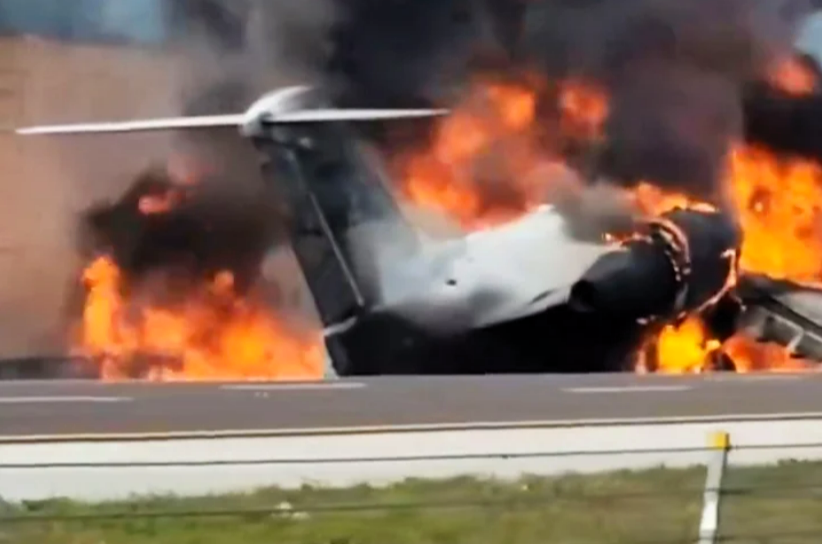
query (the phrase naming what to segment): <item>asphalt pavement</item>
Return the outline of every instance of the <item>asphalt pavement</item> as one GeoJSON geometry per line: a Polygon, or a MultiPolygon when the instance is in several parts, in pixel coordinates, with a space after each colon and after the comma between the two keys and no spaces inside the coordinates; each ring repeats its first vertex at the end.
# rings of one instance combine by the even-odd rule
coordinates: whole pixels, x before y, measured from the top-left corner
{"type": "Polygon", "coordinates": [[[669,376],[616,375],[555,376],[551,375],[454,377],[387,377],[300,384],[266,383],[108,383],[89,381],[0,382],[0,438],[54,435],[120,434],[338,429],[384,426],[551,422],[569,424],[616,420],[770,416],[798,416],[822,413],[822,374],[796,374],[669,376]]]}

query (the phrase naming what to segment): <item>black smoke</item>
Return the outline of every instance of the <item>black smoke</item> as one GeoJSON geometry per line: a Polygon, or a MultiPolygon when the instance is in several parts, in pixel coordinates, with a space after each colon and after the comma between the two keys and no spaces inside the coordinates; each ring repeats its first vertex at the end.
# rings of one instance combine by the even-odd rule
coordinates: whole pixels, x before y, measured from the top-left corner
{"type": "Polygon", "coordinates": [[[272,2],[264,0],[183,0],[177,9],[179,21],[178,41],[193,61],[191,68],[200,77],[184,90],[186,103],[197,103],[213,112],[240,110],[266,89],[267,82],[312,83],[324,86],[340,104],[363,106],[407,106],[414,103],[440,103],[459,98],[456,94],[475,70],[475,64],[509,57],[520,38],[526,2],[522,0],[356,0],[315,0],[272,2]],[[212,70],[206,59],[220,60],[212,70]]]}
{"type": "Polygon", "coordinates": [[[785,10],[787,2],[735,0],[704,1],[628,0],[620,2],[600,1],[579,2],[541,1],[530,18],[524,48],[544,72],[561,77],[577,75],[605,86],[611,99],[612,112],[606,127],[607,144],[600,157],[600,167],[605,174],[621,180],[650,179],[662,184],[670,184],[703,198],[716,197],[719,179],[730,144],[744,138],[744,91],[753,82],[764,78],[773,65],[790,55],[797,14],[785,10]]]}
{"type": "MultiPolygon", "coordinates": [[[[527,71],[554,81],[576,76],[606,88],[612,100],[606,146],[596,153],[596,168],[606,176],[621,180],[652,179],[708,197],[713,193],[728,143],[744,136],[749,126],[754,139],[768,140],[769,125],[782,134],[780,123],[792,125],[802,117],[772,103],[795,103],[793,97],[767,97],[757,87],[773,64],[791,54],[799,22],[813,9],[810,0],[316,0],[273,2],[260,0],[186,0],[182,2],[183,40],[192,58],[192,70],[197,74],[184,91],[185,114],[241,111],[272,85],[310,83],[325,86],[339,104],[369,107],[429,105],[452,105],[460,100],[472,76],[482,71],[515,78],[527,71]]],[[[796,101],[802,113],[812,109],[807,100],[796,101]]],[[[540,110],[551,116],[556,109],[548,105],[540,110]]],[[[546,103],[557,98],[547,92],[546,103]]]]}
{"type": "MultiPolygon", "coordinates": [[[[809,12],[808,2],[788,0],[498,0],[424,0],[383,2],[376,0],[349,1],[331,31],[332,53],[322,72],[342,102],[360,105],[454,104],[475,72],[485,70],[516,75],[523,72],[537,73],[552,82],[574,76],[605,88],[611,98],[611,113],[606,126],[606,144],[589,156],[596,175],[626,183],[647,178],[703,198],[718,198],[719,179],[730,144],[747,136],[766,143],[785,138],[800,122],[801,112],[812,113],[818,100],[754,96],[774,64],[791,55],[798,22],[809,12]]],[[[795,144],[786,147],[801,149],[817,124],[806,119],[795,144]]],[[[550,115],[556,110],[549,105],[540,109],[550,115]]],[[[545,117],[542,124],[548,128],[553,121],[545,117]]]]}
{"type": "Polygon", "coordinates": [[[140,174],[126,192],[113,202],[99,203],[83,213],[81,220],[80,252],[89,260],[102,253],[112,257],[125,277],[125,285],[138,289],[157,272],[162,272],[167,291],[174,290],[182,299],[190,289],[199,289],[202,284],[222,272],[232,272],[237,292],[246,292],[256,283],[265,253],[279,240],[280,213],[274,201],[263,189],[241,191],[215,176],[206,174],[195,180],[177,180],[165,166],[151,166],[140,174]],[[149,210],[140,205],[148,199],[169,203],[166,209],[149,210]]]}
{"type": "MultiPolygon", "coordinates": [[[[764,145],[777,152],[807,157],[815,159],[822,159],[822,95],[818,91],[804,95],[790,94],[760,82],[747,87],[744,94],[745,128],[746,139],[754,143],[764,145]]],[[[814,75],[818,89],[822,84],[822,71],[816,60],[805,54],[798,54],[797,61],[814,75]]]]}
{"type": "MultiPolygon", "coordinates": [[[[761,82],[772,63],[789,55],[798,17],[807,12],[803,3],[780,0],[310,0],[296,2],[185,0],[182,43],[191,56],[192,77],[182,93],[186,115],[241,111],[272,84],[316,83],[327,88],[340,105],[371,106],[453,105],[460,100],[473,75],[484,72],[516,80],[522,73],[536,73],[552,82],[573,76],[603,86],[611,97],[611,113],[606,126],[606,143],[587,155],[591,176],[627,183],[649,179],[703,197],[716,197],[721,167],[730,143],[745,136],[788,151],[822,153],[820,97],[786,97],[761,82]]],[[[253,150],[233,134],[215,133],[180,137],[180,149],[217,173],[219,192],[207,192],[165,217],[135,215],[132,201],[149,174],[140,177],[122,201],[96,208],[82,218],[97,247],[111,247],[121,264],[136,277],[154,268],[187,262],[196,275],[224,266],[247,278],[259,263],[262,247],[274,240],[272,217],[279,221],[283,212],[265,200],[253,150]]],[[[547,104],[541,125],[553,127],[555,108],[547,104]]],[[[417,144],[406,139],[381,141],[391,154],[397,145],[417,144]]],[[[555,94],[545,93],[544,101],[556,100],[555,94]]],[[[502,192],[490,184],[492,197],[502,192]]]]}
{"type": "Polygon", "coordinates": [[[471,75],[471,66],[480,59],[503,55],[517,39],[518,29],[506,26],[508,22],[516,23],[521,15],[520,9],[510,14],[505,9],[518,6],[514,0],[429,0],[381,2],[373,0],[355,0],[346,3],[330,32],[332,51],[324,70],[326,81],[341,103],[360,106],[374,104],[378,106],[421,105],[442,104],[458,98],[458,92],[471,75]]]}

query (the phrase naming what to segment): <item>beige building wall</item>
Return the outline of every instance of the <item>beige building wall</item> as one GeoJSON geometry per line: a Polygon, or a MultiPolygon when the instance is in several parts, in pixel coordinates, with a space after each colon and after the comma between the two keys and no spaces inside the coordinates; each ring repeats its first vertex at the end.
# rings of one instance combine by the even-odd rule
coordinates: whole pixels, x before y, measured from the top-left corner
{"type": "MultiPolygon", "coordinates": [[[[75,261],[73,232],[77,212],[96,200],[118,196],[135,172],[153,158],[163,157],[168,145],[167,134],[52,137],[17,137],[4,132],[0,133],[0,323],[0,358],[41,354],[61,350],[65,293],[81,265],[75,261]]],[[[174,114],[177,108],[174,57],[159,52],[116,47],[96,47],[69,45],[28,38],[0,40],[0,127],[48,123],[62,123],[174,114]]]]}
{"type": "MultiPolygon", "coordinates": [[[[74,230],[78,213],[94,202],[118,197],[137,172],[153,160],[164,160],[170,148],[171,134],[107,135],[16,137],[0,130],[0,328],[0,359],[62,352],[65,346],[66,299],[82,268],[74,252],[74,230]]],[[[109,46],[103,47],[71,45],[29,38],[0,40],[0,127],[113,120],[179,114],[178,99],[182,79],[191,76],[190,66],[166,52],[109,46]]],[[[319,324],[313,302],[292,253],[286,247],[274,251],[266,264],[266,276],[280,285],[292,309],[299,308],[302,319],[319,324]]],[[[232,172],[241,165],[231,164],[232,172]]]]}

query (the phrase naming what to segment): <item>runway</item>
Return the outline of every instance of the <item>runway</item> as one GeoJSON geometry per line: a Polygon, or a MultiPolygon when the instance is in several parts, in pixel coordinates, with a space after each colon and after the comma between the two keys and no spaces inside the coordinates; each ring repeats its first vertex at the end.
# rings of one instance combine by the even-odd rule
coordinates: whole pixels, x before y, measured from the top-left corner
{"type": "Polygon", "coordinates": [[[573,424],[603,420],[672,419],[774,415],[797,416],[822,412],[822,374],[771,374],[759,375],[643,376],[624,374],[575,376],[389,377],[300,384],[264,383],[105,383],[89,381],[0,382],[0,440],[37,436],[112,435],[207,432],[274,431],[450,424],[553,422],[573,424]]]}

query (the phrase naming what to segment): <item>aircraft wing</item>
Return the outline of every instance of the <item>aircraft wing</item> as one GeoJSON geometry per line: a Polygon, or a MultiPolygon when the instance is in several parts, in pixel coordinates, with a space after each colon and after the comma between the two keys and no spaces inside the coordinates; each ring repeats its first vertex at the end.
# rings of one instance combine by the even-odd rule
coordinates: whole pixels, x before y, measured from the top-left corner
{"type": "Polygon", "coordinates": [[[248,123],[256,120],[264,124],[282,124],[340,122],[356,122],[433,117],[448,114],[447,109],[350,109],[324,108],[290,112],[274,115],[263,115],[256,119],[250,119],[247,114],[236,114],[145,119],[129,121],[33,126],[14,129],[17,135],[58,135],[106,133],[125,133],[147,131],[216,128],[239,128],[248,123]]]}
{"type": "Polygon", "coordinates": [[[758,341],[775,343],[786,347],[794,357],[822,361],[822,286],[772,279],[762,275],[745,275],[740,280],[737,290],[745,308],[739,324],[740,331],[758,341]]]}

